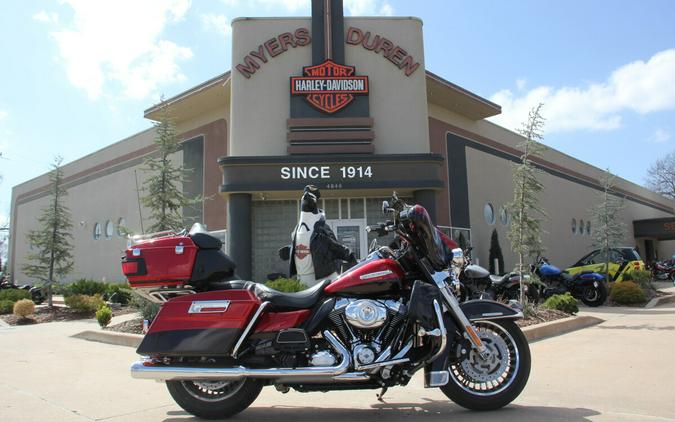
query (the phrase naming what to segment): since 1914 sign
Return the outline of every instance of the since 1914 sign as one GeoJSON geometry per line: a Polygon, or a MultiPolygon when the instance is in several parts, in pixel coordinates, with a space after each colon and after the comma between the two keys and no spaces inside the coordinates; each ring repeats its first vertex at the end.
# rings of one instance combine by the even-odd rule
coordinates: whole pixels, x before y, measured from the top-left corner
{"type": "Polygon", "coordinates": [[[331,114],[341,110],[354,100],[354,95],[368,95],[368,76],[355,76],[355,67],[338,64],[329,59],[318,65],[303,67],[303,76],[291,77],[291,95],[304,95],[310,104],[321,111],[331,114]]]}

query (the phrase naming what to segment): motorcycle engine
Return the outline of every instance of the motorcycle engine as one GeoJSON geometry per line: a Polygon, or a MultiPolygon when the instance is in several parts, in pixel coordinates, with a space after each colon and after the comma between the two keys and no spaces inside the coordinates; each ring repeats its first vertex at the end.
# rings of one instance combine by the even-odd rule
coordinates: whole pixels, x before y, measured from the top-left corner
{"type": "Polygon", "coordinates": [[[405,318],[406,308],[402,301],[343,298],[338,300],[329,318],[342,341],[351,348],[354,361],[357,365],[367,365],[374,362],[379,354],[392,340],[396,331],[405,318]]]}

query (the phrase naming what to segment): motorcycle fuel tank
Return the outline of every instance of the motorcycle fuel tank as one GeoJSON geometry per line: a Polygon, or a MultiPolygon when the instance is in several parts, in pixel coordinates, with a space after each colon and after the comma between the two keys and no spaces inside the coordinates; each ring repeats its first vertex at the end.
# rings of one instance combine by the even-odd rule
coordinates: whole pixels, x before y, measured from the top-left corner
{"type": "Polygon", "coordinates": [[[545,265],[541,265],[540,270],[541,275],[545,277],[557,276],[561,274],[562,272],[560,269],[550,264],[543,264],[545,265]]]}
{"type": "Polygon", "coordinates": [[[399,289],[405,273],[395,260],[386,258],[381,258],[368,261],[364,261],[343,274],[325,288],[325,293],[329,294],[352,295],[361,295],[380,294],[399,289]]]}

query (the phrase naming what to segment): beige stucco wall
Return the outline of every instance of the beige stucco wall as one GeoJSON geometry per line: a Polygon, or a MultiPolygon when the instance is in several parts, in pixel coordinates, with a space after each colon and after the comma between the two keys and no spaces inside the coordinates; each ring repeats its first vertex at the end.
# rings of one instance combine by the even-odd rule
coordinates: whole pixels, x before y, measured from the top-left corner
{"type": "MultiPolygon", "coordinates": [[[[311,45],[293,48],[269,60],[248,80],[234,68],[252,50],[256,50],[260,44],[284,32],[293,32],[299,27],[311,29],[310,18],[280,19],[266,19],[248,18],[233,21],[232,26],[233,53],[232,60],[233,66],[231,100],[236,106],[231,109],[230,142],[230,156],[286,155],[287,120],[290,116],[290,77],[301,74],[303,66],[311,65],[311,45]]],[[[424,62],[421,21],[413,18],[345,18],[345,28],[353,26],[385,37],[403,48],[420,63],[420,67],[409,77],[383,56],[367,50],[361,46],[345,45],[345,64],[356,67],[357,75],[368,75],[370,87],[369,102],[376,138],[374,143],[377,154],[400,153],[420,153],[429,151],[424,62]]]]}

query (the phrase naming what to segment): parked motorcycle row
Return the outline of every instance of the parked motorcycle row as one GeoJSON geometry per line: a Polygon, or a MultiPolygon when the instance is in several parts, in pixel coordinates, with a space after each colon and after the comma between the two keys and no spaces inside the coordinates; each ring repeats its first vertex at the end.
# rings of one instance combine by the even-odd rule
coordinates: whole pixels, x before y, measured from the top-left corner
{"type": "Polygon", "coordinates": [[[19,285],[15,284],[8,279],[4,279],[0,284],[0,290],[11,289],[24,290],[29,292],[32,300],[35,304],[39,304],[43,303],[46,298],[46,296],[41,287],[33,286],[27,284],[19,285]]]}
{"type": "Polygon", "coordinates": [[[670,280],[675,284],[675,259],[671,259],[667,261],[656,261],[652,263],[650,269],[652,278],[655,280],[665,281],[670,280]]]}

